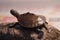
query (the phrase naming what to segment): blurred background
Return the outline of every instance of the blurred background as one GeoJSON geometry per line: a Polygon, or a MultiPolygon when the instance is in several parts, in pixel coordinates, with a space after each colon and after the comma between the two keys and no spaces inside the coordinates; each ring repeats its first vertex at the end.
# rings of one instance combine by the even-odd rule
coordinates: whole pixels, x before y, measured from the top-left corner
{"type": "Polygon", "coordinates": [[[40,15],[44,15],[49,23],[51,25],[60,30],[60,0],[0,0],[0,25],[2,23],[6,23],[17,22],[17,19],[13,16],[10,14],[10,10],[13,9],[17,10],[20,14],[22,14],[28,12],[35,13],[33,14],[40,15]]]}

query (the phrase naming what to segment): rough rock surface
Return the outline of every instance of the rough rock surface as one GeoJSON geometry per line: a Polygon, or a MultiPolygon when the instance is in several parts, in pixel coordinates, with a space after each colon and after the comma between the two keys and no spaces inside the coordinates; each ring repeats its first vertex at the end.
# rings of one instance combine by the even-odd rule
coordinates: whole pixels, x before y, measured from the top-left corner
{"type": "Polygon", "coordinates": [[[49,32],[46,32],[48,31],[43,28],[41,31],[37,32],[39,31],[33,31],[36,29],[33,30],[32,28],[31,30],[29,29],[25,30],[27,29],[21,28],[20,29],[19,24],[12,28],[9,28],[9,26],[11,26],[15,23],[11,23],[7,25],[0,24],[0,40],[60,40],[60,31],[52,26],[51,25],[47,25],[49,26],[47,27],[49,32]]]}

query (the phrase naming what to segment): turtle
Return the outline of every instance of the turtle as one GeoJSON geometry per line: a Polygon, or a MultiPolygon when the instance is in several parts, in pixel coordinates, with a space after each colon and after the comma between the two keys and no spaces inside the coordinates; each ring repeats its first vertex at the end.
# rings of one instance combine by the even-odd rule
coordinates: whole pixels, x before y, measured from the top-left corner
{"type": "MultiPolygon", "coordinates": [[[[18,24],[23,27],[26,28],[36,28],[40,29],[45,28],[47,31],[48,29],[47,27],[48,23],[46,20],[46,17],[42,15],[37,15],[33,13],[28,12],[21,14],[19,14],[16,10],[12,9],[11,8],[10,12],[12,15],[16,17],[18,21],[17,24],[18,24]]],[[[15,25],[16,25],[16,24],[15,23],[15,25]]]]}

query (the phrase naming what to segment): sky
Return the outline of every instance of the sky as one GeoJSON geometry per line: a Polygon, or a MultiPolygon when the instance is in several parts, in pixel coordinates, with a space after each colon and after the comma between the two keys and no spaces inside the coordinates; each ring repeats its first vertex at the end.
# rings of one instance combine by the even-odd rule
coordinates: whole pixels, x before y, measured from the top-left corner
{"type": "Polygon", "coordinates": [[[53,24],[53,26],[57,26],[58,29],[60,29],[60,25],[59,27],[60,23],[60,0],[0,0],[0,16],[13,16],[10,14],[10,10],[13,9],[17,10],[20,14],[22,14],[26,12],[31,12],[38,15],[42,15],[46,16],[48,22],[49,20],[50,24],[53,24]]]}
{"type": "Polygon", "coordinates": [[[10,9],[15,9],[21,13],[24,13],[25,9],[26,11],[30,10],[29,11],[37,9],[37,10],[42,8],[42,10],[46,9],[46,8],[50,9],[48,8],[54,8],[60,6],[60,0],[0,0],[0,15],[4,15],[3,14],[6,15],[11,15],[9,13],[10,9]],[[24,11],[23,12],[23,10],[24,10],[24,11]],[[6,14],[4,14],[4,13],[5,13],[6,14]]]}

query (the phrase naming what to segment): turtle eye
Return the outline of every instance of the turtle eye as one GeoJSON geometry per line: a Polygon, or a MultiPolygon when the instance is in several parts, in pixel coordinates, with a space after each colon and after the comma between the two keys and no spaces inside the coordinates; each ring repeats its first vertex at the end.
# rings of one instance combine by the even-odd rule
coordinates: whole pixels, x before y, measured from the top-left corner
{"type": "Polygon", "coordinates": [[[44,23],[43,19],[39,17],[38,20],[38,24],[40,24],[40,25],[44,23]]]}

